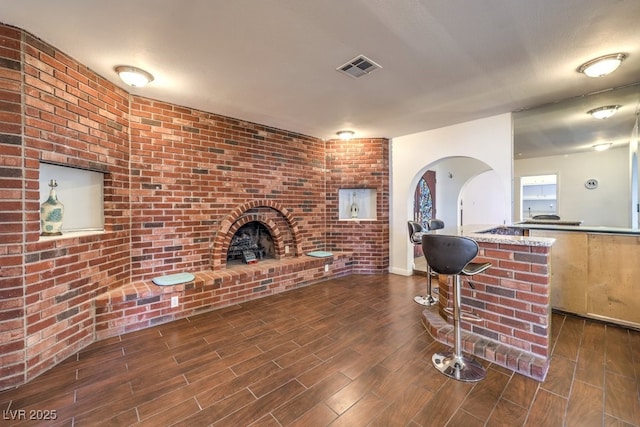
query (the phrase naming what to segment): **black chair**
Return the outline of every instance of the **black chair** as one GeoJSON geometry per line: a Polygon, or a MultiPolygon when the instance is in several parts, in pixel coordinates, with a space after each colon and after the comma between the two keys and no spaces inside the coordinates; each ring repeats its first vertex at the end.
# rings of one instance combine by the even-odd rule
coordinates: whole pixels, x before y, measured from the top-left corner
{"type": "Polygon", "coordinates": [[[491,263],[478,263],[470,262],[477,256],[479,249],[477,243],[473,240],[465,237],[433,234],[423,234],[422,239],[422,246],[427,262],[436,273],[455,276],[453,291],[453,317],[454,345],[453,352],[437,353],[432,356],[432,361],[435,367],[446,376],[463,381],[472,382],[484,379],[487,371],[477,361],[462,354],[461,329],[460,321],[461,317],[461,275],[470,276],[483,272],[491,267],[491,263]]]}
{"type": "MultiPolygon", "coordinates": [[[[427,296],[421,296],[419,295],[414,297],[414,301],[419,304],[427,306],[431,306],[436,304],[438,302],[438,298],[433,295],[432,288],[432,280],[435,275],[427,260],[427,279],[428,277],[427,286],[427,296]]],[[[444,228],[444,223],[442,220],[433,218],[428,220],[427,223],[428,230],[431,231],[440,229],[444,228]]],[[[423,242],[420,240],[420,244],[423,242]]],[[[423,235],[421,233],[420,237],[423,235]]]]}
{"type": "Polygon", "coordinates": [[[414,244],[421,244],[421,238],[423,230],[423,228],[421,224],[415,221],[408,221],[408,227],[409,237],[410,241],[414,244]]]}

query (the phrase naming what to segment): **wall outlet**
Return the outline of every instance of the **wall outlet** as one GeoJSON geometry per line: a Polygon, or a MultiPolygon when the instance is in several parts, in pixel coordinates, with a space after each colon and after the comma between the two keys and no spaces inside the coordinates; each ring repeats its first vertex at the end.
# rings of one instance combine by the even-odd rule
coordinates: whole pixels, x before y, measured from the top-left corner
{"type": "Polygon", "coordinates": [[[329,272],[329,264],[325,264],[324,269],[325,272],[329,272]]]}
{"type": "Polygon", "coordinates": [[[171,308],[173,308],[178,307],[179,303],[179,297],[177,296],[172,296],[171,299],[171,308]]]}
{"type": "Polygon", "coordinates": [[[289,253],[289,246],[287,245],[286,244],[284,250],[286,255],[287,254],[289,253]]]}

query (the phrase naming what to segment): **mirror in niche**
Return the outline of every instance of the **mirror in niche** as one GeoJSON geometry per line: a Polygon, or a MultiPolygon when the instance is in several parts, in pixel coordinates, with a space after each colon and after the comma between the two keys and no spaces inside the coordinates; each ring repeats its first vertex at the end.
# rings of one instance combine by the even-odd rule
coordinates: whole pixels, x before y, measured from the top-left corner
{"type": "MultiPolygon", "coordinates": [[[[584,226],[600,226],[630,228],[638,228],[637,204],[638,200],[637,149],[637,119],[640,102],[640,82],[513,113],[514,141],[514,183],[519,183],[522,177],[537,175],[554,175],[558,177],[557,192],[558,214],[564,221],[581,221],[584,226]],[[605,119],[594,118],[588,112],[605,106],[614,106],[615,114],[605,119]],[[608,149],[596,152],[595,145],[606,144],[608,149]]],[[[523,200],[520,185],[514,187],[514,206],[521,206],[523,200]]],[[[514,210],[513,222],[519,222],[520,211],[514,210]]]]}

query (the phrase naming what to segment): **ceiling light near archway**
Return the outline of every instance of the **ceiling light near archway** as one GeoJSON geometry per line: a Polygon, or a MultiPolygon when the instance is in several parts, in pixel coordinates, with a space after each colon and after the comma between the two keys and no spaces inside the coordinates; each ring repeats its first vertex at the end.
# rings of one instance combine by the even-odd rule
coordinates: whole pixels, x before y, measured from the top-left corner
{"type": "Polygon", "coordinates": [[[341,130],[336,133],[340,139],[344,140],[348,140],[352,138],[354,136],[354,132],[350,130],[341,130]]]}
{"type": "Polygon", "coordinates": [[[628,56],[622,52],[613,54],[602,56],[589,61],[580,66],[577,71],[591,77],[603,77],[615,71],[626,58],[628,56]]]}
{"type": "Polygon", "coordinates": [[[593,117],[597,119],[605,119],[610,117],[614,115],[621,106],[622,105],[607,105],[609,106],[604,106],[592,109],[586,113],[589,114],[593,117]]]}
{"type": "Polygon", "coordinates": [[[148,72],[139,68],[131,66],[116,66],[115,69],[122,81],[128,85],[134,87],[144,87],[149,83],[154,80],[154,77],[148,72]]]}

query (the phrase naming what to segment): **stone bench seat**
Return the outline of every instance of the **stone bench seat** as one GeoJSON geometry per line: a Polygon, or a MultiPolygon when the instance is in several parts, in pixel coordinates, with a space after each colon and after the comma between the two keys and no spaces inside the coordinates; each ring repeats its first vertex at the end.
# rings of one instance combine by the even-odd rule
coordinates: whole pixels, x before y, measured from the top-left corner
{"type": "Polygon", "coordinates": [[[98,340],[172,321],[208,311],[279,293],[336,277],[351,274],[353,270],[353,252],[334,252],[332,256],[324,258],[304,256],[279,260],[263,260],[255,264],[234,266],[221,270],[209,270],[193,272],[195,279],[190,282],[168,286],[159,286],[154,284],[151,279],[132,282],[100,295],[94,298],[96,338],[98,340]],[[177,307],[171,307],[171,297],[178,297],[177,307]]]}

